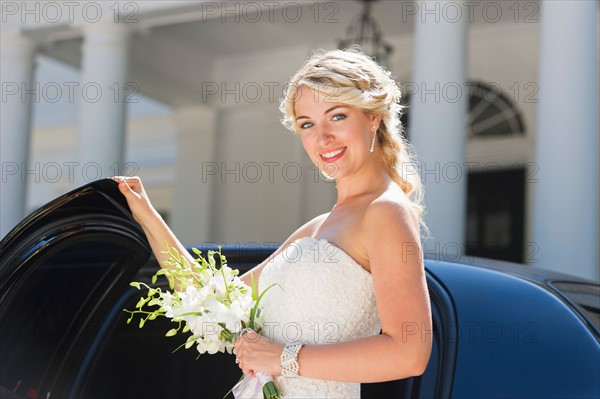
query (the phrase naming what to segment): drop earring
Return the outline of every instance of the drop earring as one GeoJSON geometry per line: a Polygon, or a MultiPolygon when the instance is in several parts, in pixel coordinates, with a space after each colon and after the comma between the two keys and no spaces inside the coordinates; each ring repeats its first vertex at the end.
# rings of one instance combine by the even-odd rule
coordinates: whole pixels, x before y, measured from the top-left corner
{"type": "MultiPolygon", "coordinates": [[[[375,133],[374,132],[372,142],[369,150],[372,154],[374,151],[375,140],[376,134],[376,130],[375,133]]],[[[375,126],[373,126],[373,129],[375,129],[375,126]]]]}

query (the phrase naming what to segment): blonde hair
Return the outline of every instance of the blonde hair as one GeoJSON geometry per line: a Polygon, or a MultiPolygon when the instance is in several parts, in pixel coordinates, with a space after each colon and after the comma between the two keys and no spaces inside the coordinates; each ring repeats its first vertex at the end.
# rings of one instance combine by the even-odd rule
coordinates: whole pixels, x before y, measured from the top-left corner
{"type": "Polygon", "coordinates": [[[422,225],[427,229],[422,219],[425,208],[423,204],[424,189],[418,171],[413,147],[402,134],[400,116],[404,107],[400,104],[401,90],[388,71],[368,56],[357,46],[352,46],[344,50],[316,50],[312,55],[290,80],[278,107],[283,114],[281,123],[296,135],[295,116],[295,100],[300,86],[304,85],[315,91],[318,95],[325,95],[329,100],[354,106],[360,109],[367,115],[381,115],[381,122],[376,135],[379,148],[379,159],[386,168],[390,176],[408,197],[417,213],[422,225]]]}

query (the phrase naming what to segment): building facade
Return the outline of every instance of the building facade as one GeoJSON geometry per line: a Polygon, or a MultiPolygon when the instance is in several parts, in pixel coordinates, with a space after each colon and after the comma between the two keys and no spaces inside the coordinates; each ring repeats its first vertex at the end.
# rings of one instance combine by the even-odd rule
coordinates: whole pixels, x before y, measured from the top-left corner
{"type": "MultiPolygon", "coordinates": [[[[1,231],[3,236],[25,215],[52,198],[89,181],[118,174],[140,175],[152,200],[184,244],[205,242],[280,243],[296,228],[318,214],[329,211],[335,202],[335,188],[311,165],[297,137],[282,127],[277,106],[286,82],[315,48],[333,49],[361,9],[361,3],[348,1],[214,2],[89,2],[3,2],[1,55],[2,93],[2,144],[1,231]]],[[[405,133],[415,147],[426,192],[427,221],[433,237],[422,242],[428,257],[479,256],[521,262],[599,280],[598,229],[598,3],[593,1],[381,1],[373,3],[373,12],[387,40],[394,48],[388,66],[404,90],[407,108],[405,133]]]]}

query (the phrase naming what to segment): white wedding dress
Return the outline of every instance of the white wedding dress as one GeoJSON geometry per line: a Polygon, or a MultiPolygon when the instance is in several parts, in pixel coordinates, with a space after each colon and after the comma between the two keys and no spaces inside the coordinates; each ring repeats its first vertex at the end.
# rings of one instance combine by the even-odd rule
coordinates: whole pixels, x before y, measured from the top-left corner
{"type": "MultiPolygon", "coordinates": [[[[298,341],[307,345],[335,343],[357,339],[378,334],[382,330],[376,306],[372,275],[345,252],[325,239],[304,237],[295,241],[277,256],[271,259],[260,274],[258,291],[263,292],[267,287],[277,283],[264,296],[261,303],[263,326],[262,335],[281,343],[298,341]]],[[[360,383],[353,383],[323,380],[304,377],[288,378],[279,376],[274,379],[285,398],[360,398],[360,383]]]]}

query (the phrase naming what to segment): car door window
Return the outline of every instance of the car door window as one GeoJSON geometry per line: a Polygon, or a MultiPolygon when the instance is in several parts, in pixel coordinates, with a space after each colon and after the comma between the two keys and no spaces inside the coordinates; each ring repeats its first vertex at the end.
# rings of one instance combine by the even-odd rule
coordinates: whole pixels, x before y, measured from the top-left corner
{"type": "Polygon", "coordinates": [[[87,236],[83,234],[76,239],[69,239],[44,251],[44,256],[21,266],[23,275],[10,287],[10,293],[3,298],[1,315],[2,331],[0,386],[15,393],[29,397],[45,397],[52,387],[58,389],[51,396],[61,396],[60,386],[70,386],[70,377],[76,372],[74,362],[66,362],[67,357],[73,359],[79,356],[78,350],[91,344],[100,321],[93,318],[99,301],[108,295],[107,289],[113,285],[107,276],[110,271],[117,273],[126,268],[125,263],[133,261],[136,255],[126,240],[116,241],[114,236],[87,236]]]}

